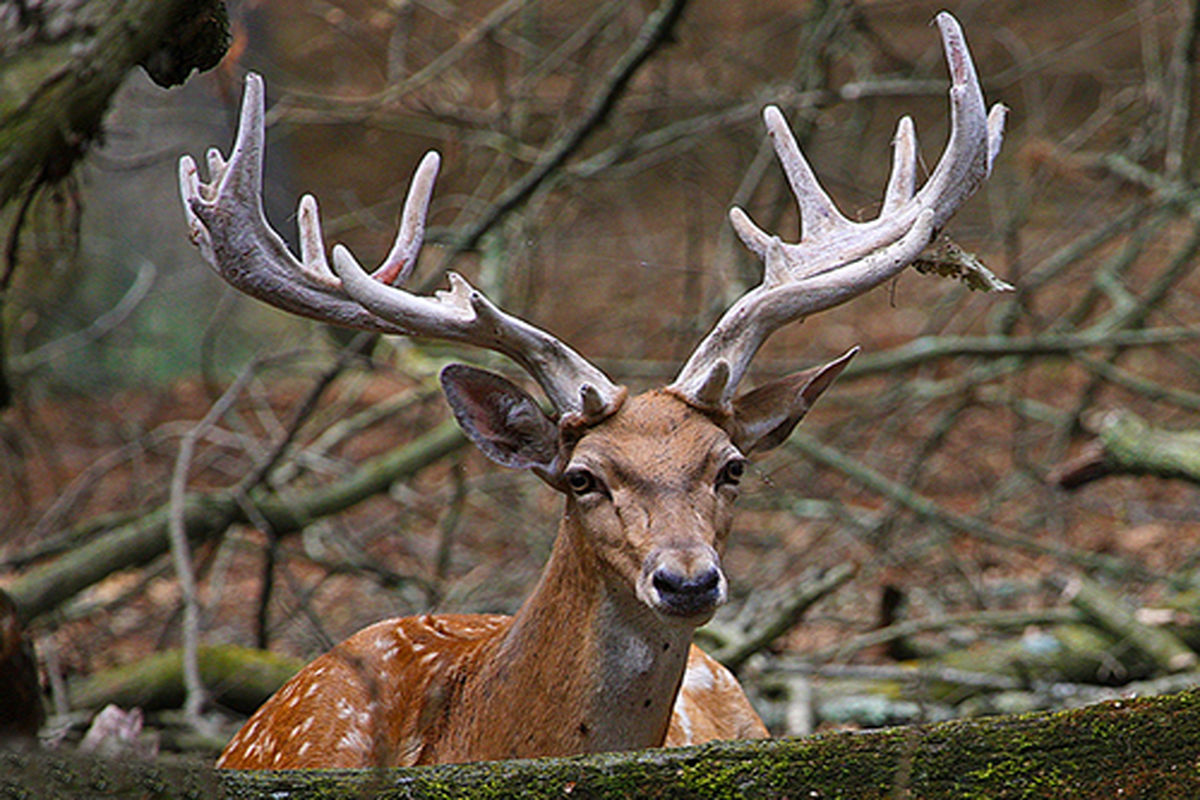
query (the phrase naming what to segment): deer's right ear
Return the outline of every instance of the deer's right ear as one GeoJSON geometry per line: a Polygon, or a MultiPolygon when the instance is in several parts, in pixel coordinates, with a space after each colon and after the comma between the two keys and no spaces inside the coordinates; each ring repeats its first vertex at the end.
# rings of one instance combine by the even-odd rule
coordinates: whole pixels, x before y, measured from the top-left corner
{"type": "Polygon", "coordinates": [[[731,433],[734,444],[744,453],[767,450],[782,444],[818,398],[859,351],[859,347],[854,347],[842,356],[828,363],[772,381],[736,398],[733,404],[733,423],[731,433]]]}
{"type": "Polygon", "coordinates": [[[549,482],[553,482],[559,450],[559,429],[529,394],[503,377],[484,370],[460,364],[452,364],[443,369],[440,376],[442,387],[458,424],[475,445],[489,458],[502,466],[533,470],[549,482]]]}

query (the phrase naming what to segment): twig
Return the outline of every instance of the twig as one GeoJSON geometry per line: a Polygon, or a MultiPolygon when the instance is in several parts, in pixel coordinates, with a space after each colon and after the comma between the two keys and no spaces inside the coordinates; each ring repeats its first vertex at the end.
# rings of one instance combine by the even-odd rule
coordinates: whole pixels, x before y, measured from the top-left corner
{"type": "Polygon", "coordinates": [[[325,121],[360,122],[368,119],[434,80],[459,61],[483,40],[496,31],[512,16],[528,4],[531,0],[507,0],[488,14],[485,18],[472,28],[453,46],[441,53],[428,64],[403,80],[391,83],[380,92],[366,97],[360,96],[353,98],[292,90],[268,112],[268,124],[274,124],[282,119],[293,120],[306,117],[313,112],[320,114],[325,121]]]}
{"type": "Polygon", "coordinates": [[[849,641],[806,654],[806,660],[815,663],[846,660],[862,650],[921,634],[968,627],[980,627],[992,629],[1006,629],[1023,628],[1033,625],[1051,625],[1075,623],[1082,620],[1082,614],[1074,609],[1053,608],[1028,611],[981,611],[941,616],[895,623],[884,628],[858,635],[849,641]]]}
{"type": "Polygon", "coordinates": [[[1024,337],[988,336],[975,337],[963,336],[922,337],[909,343],[878,354],[861,354],[849,365],[842,375],[842,380],[912,368],[943,358],[967,356],[1001,358],[1013,356],[1071,356],[1077,351],[1103,347],[1138,347],[1167,345],[1200,339],[1200,330],[1193,326],[1166,327],[1138,330],[1114,330],[1106,325],[1097,325],[1077,333],[1050,333],[1024,337]]]}
{"type": "Polygon", "coordinates": [[[1137,376],[1110,363],[1079,353],[1074,356],[1075,360],[1089,370],[1110,383],[1120,386],[1150,401],[1165,403],[1191,411],[1200,411],[1200,394],[1165,385],[1137,376]]]}
{"type": "Polygon", "coordinates": [[[221,397],[209,410],[203,419],[182,438],[171,481],[168,524],[170,550],[180,586],[184,609],[182,632],[184,659],[184,680],[186,689],[185,714],[190,723],[198,729],[202,726],[201,713],[206,702],[205,692],[200,676],[198,661],[199,637],[199,613],[195,579],[192,567],[184,517],[184,504],[188,474],[197,441],[202,435],[229,411],[255,373],[256,364],[252,363],[245,367],[221,397]]]}
{"type": "Polygon", "coordinates": [[[451,473],[453,489],[449,504],[438,525],[439,536],[434,566],[434,575],[431,583],[429,605],[435,608],[441,603],[444,583],[448,574],[455,536],[461,519],[467,495],[467,484],[463,462],[460,459],[452,466],[451,473]]]}
{"type": "Polygon", "coordinates": [[[710,638],[721,638],[725,640],[711,655],[731,670],[737,672],[751,656],[769,646],[778,638],[796,626],[810,607],[820,600],[838,589],[853,577],[857,571],[855,566],[850,564],[840,564],[826,571],[815,579],[802,582],[789,588],[777,602],[770,619],[756,622],[750,627],[751,633],[738,635],[726,629],[719,628],[709,632],[710,638]]]}
{"type": "Polygon", "coordinates": [[[120,326],[145,299],[153,285],[157,275],[157,268],[150,260],[139,259],[138,271],[132,283],[120,300],[110,309],[94,319],[86,328],[79,330],[20,355],[12,360],[10,373],[24,375],[49,362],[92,345],[120,326]]]}
{"type": "Polygon", "coordinates": [[[601,90],[594,95],[573,126],[558,136],[535,166],[510,185],[482,217],[456,236],[452,244],[456,250],[472,250],[489,229],[532,194],[545,179],[565,162],[607,117],[638,68],[669,38],[676,22],[687,5],[687,0],[666,0],[648,17],[632,43],[604,77],[601,90]]]}
{"type": "Polygon", "coordinates": [[[334,364],[324,371],[309,389],[289,424],[269,450],[238,485],[234,491],[245,495],[265,481],[294,440],[301,427],[311,416],[324,393],[354,360],[360,358],[365,350],[378,338],[375,334],[360,331],[339,352],[334,364]]]}
{"type": "MultiPolygon", "coordinates": [[[[135,519],[64,554],[53,562],[28,569],[7,587],[27,623],[59,606],[81,591],[117,571],[147,564],[171,547],[167,518],[171,509],[169,504],[148,510],[135,519]]],[[[291,534],[318,519],[343,510],[386,489],[392,483],[465,446],[466,440],[454,422],[446,422],[405,446],[394,449],[360,464],[353,473],[326,485],[254,500],[258,509],[280,535],[291,534]]],[[[237,502],[227,489],[208,493],[189,493],[182,501],[183,525],[190,539],[200,542],[216,537],[233,522],[245,521],[237,502]]]]}
{"type": "Polygon", "coordinates": [[[1001,691],[1019,689],[1025,685],[1021,680],[1010,676],[972,671],[949,667],[922,665],[863,665],[821,664],[810,661],[789,658],[776,660],[765,670],[765,674],[799,674],[842,679],[884,681],[925,684],[936,682],[1001,691]]]}
{"type": "Polygon", "coordinates": [[[1054,557],[1060,561],[1122,577],[1136,576],[1151,579],[1156,577],[1140,566],[1105,554],[1082,552],[1040,542],[1002,529],[985,521],[943,509],[936,503],[891,480],[873,469],[818,441],[802,431],[798,431],[788,440],[788,447],[828,467],[835,469],[866,488],[894,501],[920,518],[933,521],[982,541],[1007,548],[1016,548],[1027,552],[1054,557]]]}
{"type": "MultiPolygon", "coordinates": [[[[1112,330],[1105,326],[1094,326],[1081,332],[1046,333],[1029,336],[966,336],[946,335],[922,337],[878,353],[862,353],[849,364],[839,378],[839,386],[854,380],[914,369],[949,358],[966,357],[994,359],[980,367],[988,373],[984,378],[977,376],[962,379],[961,386],[978,384],[1019,368],[1016,357],[1048,356],[1076,358],[1080,351],[1112,346],[1125,347],[1159,347],[1200,340],[1200,330],[1192,325],[1138,330],[1112,330]]],[[[627,359],[597,359],[598,364],[608,371],[634,379],[660,379],[671,374],[678,366],[668,361],[627,359]]],[[[756,374],[764,376],[780,376],[795,371],[795,360],[771,360],[763,358],[756,362],[756,374]]]]}
{"type": "Polygon", "coordinates": [[[1187,6],[1175,41],[1171,60],[1167,69],[1168,97],[1164,107],[1166,111],[1164,169],[1169,178],[1185,180],[1189,177],[1184,172],[1189,123],[1191,119],[1192,101],[1198,38],[1200,34],[1200,4],[1193,0],[1187,6]]]}

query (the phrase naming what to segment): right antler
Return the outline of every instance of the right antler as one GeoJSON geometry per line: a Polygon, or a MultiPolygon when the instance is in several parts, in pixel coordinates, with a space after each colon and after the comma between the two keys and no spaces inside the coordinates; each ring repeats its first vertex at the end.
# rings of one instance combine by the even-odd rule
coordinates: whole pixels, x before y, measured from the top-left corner
{"type": "Polygon", "coordinates": [[[926,183],[916,192],[917,150],[913,123],[907,116],[900,120],[894,142],[893,166],[879,218],[859,224],[842,215],[817,181],[778,108],[767,106],[763,119],[801,211],[802,234],[799,243],[787,244],[756,226],[740,208],[730,210],[731,223],[746,246],[765,261],[763,283],[738,299],[697,347],[670,388],[698,407],[726,410],[754,354],[771,333],[790,322],[844,302],[891,278],[915,260],[937,231],[986,178],[1000,147],[1006,109],[997,103],[987,115],[979,82],[960,26],[951,14],[942,11],[937,18],[951,75],[951,133],[943,155],[926,183]]]}
{"type": "Polygon", "coordinates": [[[180,159],[180,186],[191,237],[215,272],[236,288],[281,309],[329,323],[390,334],[407,334],[464,343],[500,352],[514,359],[537,381],[566,424],[595,421],[613,413],[621,404],[625,391],[559,339],[499,309],[457,273],[449,273],[450,291],[438,291],[433,297],[415,295],[396,287],[413,271],[423,240],[425,220],[441,158],[431,150],[420,162],[407,195],[396,240],[380,267],[368,275],[347,248],[339,244],[332,249],[332,271],[326,259],[316,201],[310,194],[301,199],[298,214],[301,256],[298,261],[266,220],[261,201],[264,124],[264,96],[262,80],[257,74],[248,74],[238,131],[228,162],[214,148],[207,153],[211,182],[201,183],[195,162],[187,155],[180,159]]]}

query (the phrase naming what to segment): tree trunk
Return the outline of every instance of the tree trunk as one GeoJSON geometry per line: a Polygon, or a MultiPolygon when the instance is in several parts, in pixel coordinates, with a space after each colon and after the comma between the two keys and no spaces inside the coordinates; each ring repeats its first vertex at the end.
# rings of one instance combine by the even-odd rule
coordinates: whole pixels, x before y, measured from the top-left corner
{"type": "Polygon", "coordinates": [[[227,47],[228,32],[222,0],[46,0],[40,3],[18,2],[0,10],[0,55],[4,62],[5,83],[0,98],[0,210],[31,182],[53,181],[66,175],[99,131],[111,97],[132,67],[141,64],[155,81],[164,87],[181,83],[195,69],[205,70],[217,64],[227,47]]]}

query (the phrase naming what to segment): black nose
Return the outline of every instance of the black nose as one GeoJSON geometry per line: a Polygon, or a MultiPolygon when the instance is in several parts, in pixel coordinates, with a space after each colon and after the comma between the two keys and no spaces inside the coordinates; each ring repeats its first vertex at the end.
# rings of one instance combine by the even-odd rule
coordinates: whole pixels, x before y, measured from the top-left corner
{"type": "Polygon", "coordinates": [[[653,574],[652,582],[666,611],[683,616],[688,616],[713,610],[720,602],[721,597],[720,582],[721,577],[720,572],[716,567],[711,567],[692,577],[687,577],[665,567],[660,567],[653,574]]]}

